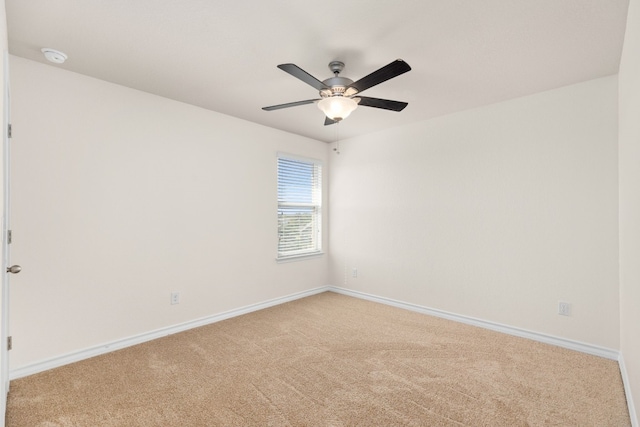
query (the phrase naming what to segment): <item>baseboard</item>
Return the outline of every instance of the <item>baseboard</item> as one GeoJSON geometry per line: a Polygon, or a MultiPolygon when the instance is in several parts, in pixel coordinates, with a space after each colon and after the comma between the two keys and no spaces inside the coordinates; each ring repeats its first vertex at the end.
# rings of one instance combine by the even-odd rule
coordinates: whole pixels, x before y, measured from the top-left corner
{"type": "Polygon", "coordinates": [[[613,360],[619,360],[619,351],[585,343],[527,330],[493,322],[457,314],[401,301],[335,286],[329,286],[328,290],[334,292],[396,307],[442,318],[507,334],[520,337],[577,351],[613,360]]]}
{"type": "Polygon", "coordinates": [[[623,356],[621,353],[618,359],[623,383],[629,412],[631,420],[632,427],[640,427],[631,391],[629,378],[623,356]]]}
{"type": "Polygon", "coordinates": [[[545,343],[613,360],[620,360],[620,353],[615,350],[544,334],[484,320],[474,318],[440,310],[335,286],[323,286],[235,309],[221,313],[118,340],[26,365],[9,371],[9,379],[16,379],[103,354],[159,338],[245,314],[324,292],[329,291],[388,305],[488,329],[545,343]]]}
{"type": "Polygon", "coordinates": [[[300,292],[231,310],[221,313],[163,328],[96,346],[69,353],[49,359],[33,363],[10,371],[8,376],[11,380],[27,376],[90,358],[159,338],[242,315],[292,301],[328,291],[330,287],[324,286],[300,292]]]}

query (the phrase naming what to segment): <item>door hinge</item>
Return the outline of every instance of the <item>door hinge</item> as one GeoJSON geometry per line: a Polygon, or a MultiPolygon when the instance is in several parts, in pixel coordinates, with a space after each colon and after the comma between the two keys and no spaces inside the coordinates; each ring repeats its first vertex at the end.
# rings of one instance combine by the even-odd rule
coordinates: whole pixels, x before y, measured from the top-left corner
{"type": "Polygon", "coordinates": [[[9,336],[7,339],[7,348],[8,350],[12,350],[12,336],[9,336]]]}
{"type": "Polygon", "coordinates": [[[12,138],[12,125],[10,124],[8,124],[8,138],[12,138]]]}
{"type": "Polygon", "coordinates": [[[7,230],[7,244],[11,244],[12,242],[12,230],[7,230]]]}

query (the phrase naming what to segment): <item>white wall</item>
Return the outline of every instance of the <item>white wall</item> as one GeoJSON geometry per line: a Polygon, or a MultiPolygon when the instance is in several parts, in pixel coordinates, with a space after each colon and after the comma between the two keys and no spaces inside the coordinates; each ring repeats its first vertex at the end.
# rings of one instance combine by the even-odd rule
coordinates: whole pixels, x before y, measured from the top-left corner
{"type": "Polygon", "coordinates": [[[12,280],[11,332],[14,338],[11,369],[16,369],[38,361],[145,332],[325,285],[328,271],[327,257],[282,264],[275,263],[277,241],[276,152],[282,151],[327,161],[329,145],[13,56],[11,60],[14,135],[13,170],[13,258],[23,266],[23,272],[12,280]],[[170,291],[181,291],[181,304],[169,305],[170,291]]]}
{"type": "Polygon", "coordinates": [[[630,0],[625,42],[619,75],[619,163],[620,185],[620,253],[621,349],[628,376],[636,412],[640,409],[640,192],[640,59],[638,55],[640,48],[640,0],[630,0]]]}
{"type": "Polygon", "coordinates": [[[341,142],[341,155],[331,157],[330,196],[331,284],[389,298],[618,350],[619,346],[617,148],[617,78],[612,76],[341,142]],[[573,315],[567,318],[556,314],[559,299],[573,304],[573,315]],[[352,268],[358,268],[358,278],[351,277],[352,268]]]}

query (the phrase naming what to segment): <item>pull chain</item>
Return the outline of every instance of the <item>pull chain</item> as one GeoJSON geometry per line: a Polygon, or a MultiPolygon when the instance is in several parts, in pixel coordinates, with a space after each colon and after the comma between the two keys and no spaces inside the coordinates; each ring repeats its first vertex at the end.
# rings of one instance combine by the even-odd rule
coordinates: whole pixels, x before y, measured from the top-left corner
{"type": "Polygon", "coordinates": [[[339,149],[340,135],[339,131],[340,129],[339,124],[340,126],[340,122],[339,120],[336,124],[336,146],[334,149],[334,150],[338,156],[340,153],[339,149]]]}

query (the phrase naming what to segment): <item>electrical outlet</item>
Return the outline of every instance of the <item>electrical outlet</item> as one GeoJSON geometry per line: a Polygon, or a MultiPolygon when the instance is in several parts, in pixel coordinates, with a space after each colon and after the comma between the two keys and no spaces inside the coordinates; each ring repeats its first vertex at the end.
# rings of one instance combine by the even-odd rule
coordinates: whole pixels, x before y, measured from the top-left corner
{"type": "Polygon", "coordinates": [[[352,276],[353,278],[357,278],[358,276],[358,269],[356,268],[352,268],[352,276]]]}
{"type": "Polygon", "coordinates": [[[558,305],[558,314],[561,315],[567,316],[571,316],[571,304],[567,302],[559,302],[558,305]]]}
{"type": "Polygon", "coordinates": [[[171,305],[179,304],[180,302],[180,293],[178,292],[172,292],[170,297],[170,301],[171,305]]]}

